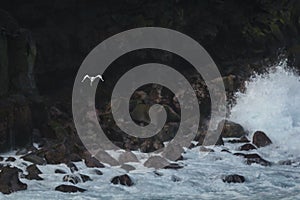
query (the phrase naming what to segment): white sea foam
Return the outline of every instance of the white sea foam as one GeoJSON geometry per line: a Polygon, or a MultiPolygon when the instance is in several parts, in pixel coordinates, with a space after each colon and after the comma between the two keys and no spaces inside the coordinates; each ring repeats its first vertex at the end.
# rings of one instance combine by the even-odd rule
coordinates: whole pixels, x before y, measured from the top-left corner
{"type": "Polygon", "coordinates": [[[242,125],[252,133],[257,130],[265,131],[277,147],[279,147],[279,151],[285,152],[296,156],[300,154],[300,85],[299,76],[287,69],[287,63],[285,59],[277,66],[271,68],[268,74],[258,75],[254,76],[250,81],[246,82],[246,92],[242,93],[238,92],[236,95],[237,103],[231,110],[230,120],[240,123],[242,125]]]}

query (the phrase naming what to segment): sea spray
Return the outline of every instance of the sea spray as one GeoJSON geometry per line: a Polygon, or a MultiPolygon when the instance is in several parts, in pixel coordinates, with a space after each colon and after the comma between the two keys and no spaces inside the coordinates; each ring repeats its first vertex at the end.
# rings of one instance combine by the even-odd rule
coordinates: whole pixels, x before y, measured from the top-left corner
{"type": "Polygon", "coordinates": [[[236,104],[231,108],[230,120],[234,121],[241,124],[252,133],[257,130],[264,131],[271,139],[276,147],[281,151],[295,156],[299,156],[300,150],[300,85],[299,76],[288,69],[286,60],[282,60],[277,66],[269,69],[268,73],[260,75],[256,75],[246,82],[246,89],[245,93],[237,92],[236,95],[236,104]]]}

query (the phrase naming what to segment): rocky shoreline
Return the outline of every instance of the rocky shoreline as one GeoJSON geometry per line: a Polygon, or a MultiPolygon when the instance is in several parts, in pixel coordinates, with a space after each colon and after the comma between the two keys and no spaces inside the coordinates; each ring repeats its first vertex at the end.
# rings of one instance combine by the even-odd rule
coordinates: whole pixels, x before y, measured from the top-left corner
{"type": "MultiPolygon", "coordinates": [[[[85,192],[87,189],[76,186],[79,183],[83,183],[87,181],[94,181],[91,177],[82,172],[86,168],[93,168],[92,174],[97,175],[97,179],[101,179],[102,173],[101,169],[106,168],[108,169],[117,167],[128,172],[111,177],[110,184],[118,184],[129,187],[138,184],[132,179],[130,173],[135,171],[134,163],[137,165],[143,165],[151,170],[159,176],[163,176],[164,170],[180,170],[186,167],[185,160],[185,156],[186,152],[194,149],[198,149],[199,153],[208,152],[213,155],[217,151],[227,154],[230,154],[238,160],[243,157],[240,161],[247,165],[257,164],[266,167],[277,165],[291,165],[295,167],[300,166],[299,162],[295,160],[283,160],[276,163],[265,159],[255,151],[259,148],[263,148],[273,143],[264,132],[258,131],[250,135],[253,135],[251,139],[248,138],[249,134],[241,125],[230,121],[225,121],[225,127],[222,132],[222,139],[223,143],[216,148],[212,146],[202,146],[201,143],[194,143],[189,149],[185,149],[181,157],[178,161],[168,161],[162,157],[159,159],[152,159],[158,156],[149,156],[149,154],[136,151],[132,151],[114,152],[115,158],[112,158],[105,150],[102,155],[109,156],[117,162],[112,164],[111,158],[107,158],[108,163],[105,163],[105,156],[102,163],[93,157],[87,156],[82,160],[79,155],[68,157],[63,156],[65,149],[62,145],[55,147],[51,147],[31,148],[26,154],[25,150],[17,151],[15,156],[12,155],[8,156],[0,157],[0,190],[3,194],[7,194],[21,190],[29,189],[26,184],[22,183],[20,179],[43,181],[43,173],[39,168],[44,166],[51,165],[58,166],[53,173],[56,174],[61,174],[61,184],[56,186],[54,190],[70,193],[77,192],[85,192]],[[156,165],[152,162],[168,163],[164,169],[155,170],[156,165]],[[84,167],[80,169],[76,166],[78,162],[82,163],[84,167]],[[16,167],[16,162],[20,164],[21,168],[16,167]],[[137,159],[142,155],[145,157],[141,160],[137,159]]],[[[248,180],[244,177],[243,174],[223,174],[222,179],[224,183],[242,183],[248,180]]],[[[182,180],[178,177],[174,176],[171,181],[176,182],[182,180]]]]}
{"type": "MultiPolygon", "coordinates": [[[[257,165],[267,167],[287,165],[299,168],[299,161],[291,159],[276,161],[268,160],[259,150],[273,145],[267,133],[260,131],[250,133],[239,124],[231,121],[224,121],[225,125],[215,147],[210,146],[214,144],[213,133],[207,130],[211,109],[210,97],[204,82],[200,75],[196,75],[191,66],[182,59],[168,52],[152,51],[136,52],[116,61],[104,76],[112,78],[105,81],[104,89],[97,91],[96,108],[100,124],[114,144],[125,150],[121,152],[113,152],[95,148],[100,161],[85,148],[77,134],[71,111],[71,100],[74,77],[83,59],[95,45],[112,35],[131,28],[146,26],[155,26],[169,28],[185,33],[201,43],[212,56],[219,68],[222,75],[221,79],[211,80],[212,83],[224,81],[229,107],[236,102],[234,97],[235,91],[245,91],[244,83],[254,72],[263,73],[282,56],[289,57],[290,65],[299,70],[299,61],[300,3],[292,1],[256,1],[252,5],[214,0],[209,3],[205,1],[201,2],[185,3],[181,1],[167,1],[153,4],[145,2],[144,6],[136,6],[126,1],[111,8],[100,3],[92,3],[83,11],[80,3],[72,6],[65,2],[58,3],[52,7],[46,2],[29,2],[25,5],[14,6],[10,3],[3,3],[3,7],[0,11],[0,152],[4,154],[0,158],[0,191],[5,194],[31,189],[29,182],[43,182],[45,174],[42,169],[49,166],[56,166],[52,173],[57,184],[50,189],[62,192],[90,192],[82,183],[95,181],[108,174],[107,184],[133,187],[139,184],[131,173],[137,171],[139,166],[150,168],[155,176],[160,177],[168,170],[180,171],[186,168],[186,154],[196,151],[200,154],[217,155],[216,160],[220,159],[219,152],[246,165],[257,165]],[[200,129],[189,149],[173,148],[182,156],[168,159],[148,156],[164,147],[176,134],[180,120],[180,107],[174,93],[159,85],[148,85],[137,90],[132,96],[129,107],[131,117],[138,125],[149,124],[148,107],[159,102],[167,110],[168,118],[163,130],[156,136],[150,139],[137,139],[124,134],[114,123],[110,107],[122,104],[122,100],[110,103],[110,95],[116,81],[129,67],[154,60],[173,67],[183,73],[188,78],[198,97],[201,113],[200,129]],[[116,168],[123,172],[109,175],[116,168]],[[170,8],[165,10],[153,9],[153,5],[159,8],[170,8]],[[87,168],[92,168],[88,175],[84,172],[87,168]],[[92,7],[98,8],[89,13],[92,7]]],[[[218,179],[225,183],[243,183],[256,182],[236,171],[229,174],[219,174],[218,179]]],[[[179,183],[185,180],[173,173],[169,182],[179,183]]]]}

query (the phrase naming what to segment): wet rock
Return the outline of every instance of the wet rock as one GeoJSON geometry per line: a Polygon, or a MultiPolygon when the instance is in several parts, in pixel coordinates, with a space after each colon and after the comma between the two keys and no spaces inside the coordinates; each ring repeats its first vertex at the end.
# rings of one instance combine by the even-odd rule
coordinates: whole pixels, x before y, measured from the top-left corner
{"type": "Polygon", "coordinates": [[[123,175],[114,177],[111,179],[111,183],[116,184],[120,184],[126,186],[130,186],[134,185],[134,183],[130,177],[126,174],[123,175]]]}
{"type": "Polygon", "coordinates": [[[95,156],[100,162],[109,164],[111,166],[116,166],[120,165],[118,161],[111,156],[106,152],[104,150],[100,150],[100,152],[99,150],[95,156]]]}
{"type": "Polygon", "coordinates": [[[0,158],[0,162],[4,160],[4,159],[1,155],[0,158]]]}
{"type": "Polygon", "coordinates": [[[232,155],[244,157],[246,155],[243,153],[235,153],[232,155]]]}
{"type": "Polygon", "coordinates": [[[43,173],[37,168],[38,167],[34,164],[31,165],[26,168],[26,169],[28,173],[29,174],[25,176],[26,179],[31,180],[43,180],[43,178],[42,178],[38,175],[43,173]]]}
{"type": "Polygon", "coordinates": [[[67,166],[71,171],[73,173],[76,171],[78,171],[78,169],[76,165],[74,163],[70,162],[66,164],[68,165],[67,166]]]}
{"type": "Polygon", "coordinates": [[[269,145],[273,143],[272,142],[269,138],[264,132],[260,131],[256,131],[253,136],[253,144],[257,146],[258,148],[260,147],[264,147],[269,145]]]}
{"type": "Polygon", "coordinates": [[[130,165],[126,164],[122,164],[121,167],[123,169],[127,171],[127,172],[135,170],[136,168],[130,165]]]}
{"type": "Polygon", "coordinates": [[[230,140],[227,142],[232,143],[247,143],[251,141],[245,136],[240,137],[242,138],[230,140]]]}
{"type": "Polygon", "coordinates": [[[17,159],[13,157],[9,157],[4,161],[9,162],[13,162],[17,159]]]}
{"type": "Polygon", "coordinates": [[[27,184],[22,183],[19,179],[18,175],[19,171],[19,169],[15,167],[12,168],[8,167],[3,167],[0,173],[0,192],[2,192],[4,194],[10,194],[10,193],[22,190],[26,190],[27,188],[27,184]]]}
{"type": "Polygon", "coordinates": [[[235,174],[231,175],[229,175],[225,176],[222,180],[224,181],[222,182],[231,183],[241,183],[245,182],[245,178],[243,176],[235,174]]]}
{"type": "Polygon", "coordinates": [[[94,157],[86,157],[84,161],[86,166],[92,168],[104,168],[105,166],[101,163],[94,157]]]}
{"type": "Polygon", "coordinates": [[[172,163],[162,168],[167,169],[174,169],[175,170],[183,168],[184,167],[176,163],[172,163]]]}
{"type": "Polygon", "coordinates": [[[70,185],[61,185],[59,186],[58,186],[54,189],[57,191],[68,193],[83,192],[87,190],[85,189],[74,186],[70,185]]]}
{"type": "MultiPolygon", "coordinates": [[[[131,116],[134,121],[138,123],[147,124],[151,123],[150,122],[149,111],[150,106],[146,104],[142,103],[138,103],[140,104],[137,104],[131,113],[131,116]]],[[[180,122],[180,117],[171,107],[167,105],[163,105],[164,108],[167,114],[167,122],[180,122]]]]}
{"type": "MultiPolygon", "coordinates": [[[[48,138],[51,138],[56,139],[60,141],[64,141],[68,135],[69,135],[67,130],[64,124],[64,121],[57,121],[57,119],[55,117],[51,119],[53,120],[48,120],[50,121],[46,124],[48,125],[48,130],[46,129],[43,134],[48,138]]],[[[54,146],[53,150],[57,149],[54,146]]]]}
{"type": "Polygon", "coordinates": [[[66,160],[66,150],[67,150],[64,144],[60,144],[55,146],[50,149],[50,148],[45,152],[44,156],[48,164],[57,164],[64,163],[66,160]]]}
{"type": "Polygon", "coordinates": [[[212,80],[211,83],[212,84],[220,84],[221,81],[223,85],[224,84],[225,89],[227,92],[231,92],[231,93],[235,91],[236,91],[237,88],[238,90],[237,77],[234,75],[230,74],[230,75],[222,77],[217,78],[212,80]]]}
{"type": "Polygon", "coordinates": [[[156,136],[159,140],[164,142],[172,140],[176,135],[179,127],[179,123],[171,122],[170,122],[166,124],[163,128],[156,136]]]}
{"type": "Polygon", "coordinates": [[[65,182],[69,182],[75,184],[79,183],[81,181],[79,177],[75,175],[71,174],[73,175],[66,175],[63,177],[63,181],[65,182]]]}
{"type": "Polygon", "coordinates": [[[67,172],[63,170],[59,169],[55,169],[55,173],[60,174],[66,174],[67,172]]]}
{"type": "Polygon", "coordinates": [[[221,136],[225,138],[230,137],[235,137],[239,138],[247,134],[247,133],[241,125],[231,121],[225,120],[223,120],[223,121],[219,123],[218,128],[219,131],[221,131],[221,136]],[[224,123],[224,125],[222,128],[222,123],[224,123]]]}
{"type": "Polygon", "coordinates": [[[175,161],[179,159],[182,155],[183,152],[184,154],[184,150],[179,144],[175,144],[169,143],[162,154],[165,158],[171,161],[175,161]]]}
{"type": "Polygon", "coordinates": [[[226,149],[222,149],[221,152],[232,153],[230,151],[226,149]]]}
{"type": "Polygon", "coordinates": [[[26,148],[21,148],[23,149],[19,149],[16,153],[15,155],[24,155],[28,153],[30,151],[26,148]]]}
{"type": "Polygon", "coordinates": [[[197,146],[193,143],[192,142],[188,148],[189,149],[195,148],[197,146]]]}
{"type": "Polygon", "coordinates": [[[120,155],[119,158],[119,163],[123,164],[129,162],[139,162],[139,161],[136,156],[135,154],[130,151],[126,151],[120,155]]]}
{"type": "Polygon", "coordinates": [[[163,106],[167,113],[167,122],[180,122],[180,117],[171,107],[167,105],[163,105],[163,106]]]}
{"type": "Polygon", "coordinates": [[[30,162],[34,164],[40,165],[44,165],[48,162],[45,159],[39,156],[34,153],[29,153],[31,154],[28,154],[24,156],[20,157],[24,160],[30,162]]]}
{"type": "Polygon", "coordinates": [[[262,158],[257,154],[247,154],[243,156],[246,158],[246,163],[250,165],[254,163],[259,164],[263,166],[271,166],[271,162],[268,161],[262,158]]]}
{"type": "Polygon", "coordinates": [[[175,162],[180,161],[185,160],[185,159],[182,155],[174,161],[177,161],[175,162]]]}
{"type": "Polygon", "coordinates": [[[80,174],[79,174],[81,178],[81,179],[83,182],[92,181],[92,180],[88,175],[80,174]]]}
{"type": "Polygon", "coordinates": [[[100,170],[96,169],[93,171],[98,175],[103,175],[103,174],[100,170]]]}
{"type": "Polygon", "coordinates": [[[72,153],[71,155],[70,153],[69,160],[73,162],[78,162],[82,161],[82,159],[78,154],[72,153]]]}
{"type": "Polygon", "coordinates": [[[197,146],[203,145],[201,146],[221,145],[224,145],[224,142],[222,136],[219,136],[217,132],[215,131],[209,131],[205,134],[201,134],[199,137],[198,143],[197,146]]]}
{"type": "Polygon", "coordinates": [[[131,113],[131,116],[132,118],[135,122],[140,123],[149,124],[150,122],[150,118],[148,112],[150,107],[148,107],[150,106],[145,104],[139,103],[141,104],[137,104],[131,113]]]}
{"type": "Polygon", "coordinates": [[[144,164],[145,167],[159,169],[157,168],[162,168],[169,165],[170,163],[165,159],[159,156],[151,156],[144,164]]]}
{"type": "Polygon", "coordinates": [[[173,175],[172,174],[171,179],[173,182],[179,182],[183,180],[179,177],[174,175],[173,175]]]}
{"type": "Polygon", "coordinates": [[[249,143],[247,144],[245,144],[238,148],[242,151],[247,151],[256,149],[256,147],[249,143]]]}
{"type": "Polygon", "coordinates": [[[158,140],[152,139],[147,139],[141,144],[140,148],[140,151],[144,153],[148,153],[153,152],[157,150],[162,149],[164,146],[163,142],[158,140]]]}
{"type": "Polygon", "coordinates": [[[292,163],[292,160],[282,160],[277,163],[280,165],[292,165],[293,161],[292,163]]]}

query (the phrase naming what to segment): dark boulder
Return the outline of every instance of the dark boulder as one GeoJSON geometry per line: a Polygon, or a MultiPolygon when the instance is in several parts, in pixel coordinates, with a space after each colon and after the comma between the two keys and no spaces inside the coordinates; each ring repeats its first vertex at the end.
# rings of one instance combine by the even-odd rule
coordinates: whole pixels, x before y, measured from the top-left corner
{"type": "Polygon", "coordinates": [[[216,131],[208,131],[204,134],[201,134],[199,137],[197,145],[198,146],[202,145],[203,146],[220,145],[224,145],[224,142],[222,136],[218,135],[218,132],[216,131]]]}
{"type": "Polygon", "coordinates": [[[163,128],[157,135],[157,137],[159,140],[164,142],[172,140],[176,135],[179,127],[179,123],[171,122],[170,122],[166,124],[163,128]]]}
{"type": "Polygon", "coordinates": [[[126,151],[120,155],[118,159],[120,164],[126,163],[129,162],[139,162],[139,161],[135,154],[130,151],[126,151]]]}
{"type": "Polygon", "coordinates": [[[67,163],[67,166],[71,171],[73,173],[76,171],[78,171],[78,169],[76,165],[72,162],[68,162],[70,163],[67,163]]]}
{"type": "Polygon", "coordinates": [[[259,164],[263,166],[271,166],[272,163],[271,162],[264,159],[259,155],[257,154],[247,154],[239,153],[235,153],[232,155],[243,157],[246,159],[246,164],[250,165],[255,163],[258,164],[259,164]]]}
{"type": "Polygon", "coordinates": [[[171,179],[173,182],[178,182],[182,181],[182,178],[181,178],[177,176],[173,175],[172,174],[171,179]]]}
{"type": "Polygon", "coordinates": [[[33,180],[43,180],[43,178],[42,178],[38,175],[43,173],[37,168],[38,167],[34,164],[31,165],[26,168],[26,169],[28,173],[29,174],[25,176],[26,179],[33,180]]]}
{"type": "Polygon", "coordinates": [[[162,154],[163,157],[171,161],[176,161],[182,157],[182,153],[184,153],[184,150],[182,146],[178,144],[175,144],[169,143],[165,149],[164,150],[162,154]]]}
{"type": "Polygon", "coordinates": [[[235,174],[231,175],[229,175],[225,176],[222,180],[224,181],[222,182],[231,183],[241,183],[245,182],[245,178],[243,176],[235,174]]]}
{"type": "Polygon", "coordinates": [[[66,175],[63,177],[63,181],[65,182],[69,182],[75,184],[79,183],[81,181],[79,177],[75,175],[71,174],[73,175],[66,175]]]}
{"type": "Polygon", "coordinates": [[[4,194],[9,194],[16,191],[25,190],[27,189],[27,184],[22,183],[19,179],[18,172],[19,174],[19,169],[15,167],[12,168],[8,167],[3,167],[0,173],[0,192],[2,192],[4,194]]]}
{"type": "Polygon", "coordinates": [[[256,149],[256,147],[249,143],[247,144],[245,144],[238,148],[242,151],[247,151],[256,149]]]}
{"type": "Polygon", "coordinates": [[[293,161],[291,160],[282,160],[277,163],[280,165],[292,165],[293,161]]]}
{"type": "Polygon", "coordinates": [[[69,185],[62,185],[58,186],[54,189],[57,191],[68,193],[71,193],[82,192],[86,191],[86,189],[80,188],[75,186],[69,185]]]}
{"type": "Polygon", "coordinates": [[[95,174],[99,175],[103,175],[103,172],[99,171],[101,170],[96,169],[94,170],[95,174]]]}
{"type": "Polygon", "coordinates": [[[273,143],[272,142],[269,138],[264,132],[260,131],[256,131],[253,136],[253,144],[254,144],[258,147],[264,147],[269,145],[273,143]]]}
{"type": "Polygon", "coordinates": [[[262,158],[260,155],[256,154],[247,154],[243,156],[246,158],[246,163],[250,165],[254,163],[259,164],[263,166],[271,166],[271,162],[268,161],[262,158]]]}
{"type": "Polygon", "coordinates": [[[38,155],[34,153],[30,153],[26,155],[21,157],[24,160],[30,162],[34,164],[40,165],[44,165],[48,162],[45,159],[38,155]]]}
{"type": "Polygon", "coordinates": [[[81,179],[83,182],[92,181],[92,180],[88,175],[80,174],[79,174],[81,178],[81,179]]]}
{"type": "Polygon", "coordinates": [[[127,164],[122,164],[121,167],[123,169],[127,171],[127,172],[135,170],[136,168],[131,165],[127,164]]]}
{"type": "Polygon", "coordinates": [[[48,149],[47,150],[44,155],[46,160],[48,164],[57,164],[64,163],[66,160],[66,152],[67,150],[64,144],[58,144],[60,145],[56,145],[48,149]]]}
{"type": "Polygon", "coordinates": [[[166,169],[171,169],[175,170],[183,168],[183,166],[176,163],[172,163],[168,165],[162,168],[166,169]]]}
{"type": "Polygon", "coordinates": [[[227,149],[222,149],[221,152],[230,153],[232,153],[227,149]]]}
{"type": "Polygon", "coordinates": [[[109,164],[111,166],[116,166],[120,165],[119,162],[105,151],[104,150],[100,150],[100,152],[99,150],[95,156],[97,159],[103,163],[109,164]]]}
{"type": "Polygon", "coordinates": [[[104,165],[98,161],[95,157],[88,157],[90,156],[86,157],[84,161],[87,167],[94,168],[104,168],[104,165]]]}
{"type": "Polygon", "coordinates": [[[140,151],[144,153],[148,153],[153,152],[157,150],[162,149],[164,146],[163,142],[158,140],[152,139],[147,139],[141,144],[140,148],[140,151]]]}
{"type": "Polygon", "coordinates": [[[126,174],[118,176],[112,178],[111,181],[111,183],[115,184],[119,184],[127,186],[131,186],[135,184],[134,183],[130,177],[126,174]]]}
{"type": "Polygon", "coordinates": [[[243,153],[238,153],[240,152],[232,154],[236,156],[244,157],[246,155],[243,153]]]}
{"type": "Polygon", "coordinates": [[[66,171],[60,169],[56,169],[55,172],[55,173],[60,174],[66,174],[66,171]]]}
{"type": "Polygon", "coordinates": [[[164,158],[159,156],[151,156],[144,164],[145,167],[159,169],[157,168],[162,168],[171,164],[164,158]]]}
{"type": "Polygon", "coordinates": [[[227,142],[232,143],[247,143],[251,141],[245,136],[240,137],[242,138],[230,140],[227,142]]]}
{"type": "Polygon", "coordinates": [[[219,131],[221,131],[221,136],[225,138],[230,137],[234,137],[239,138],[247,134],[247,133],[241,125],[231,121],[225,120],[223,120],[223,121],[219,123],[218,128],[219,131]]]}
{"type": "Polygon", "coordinates": [[[13,162],[17,159],[13,157],[9,157],[4,161],[9,162],[13,162]]]}

